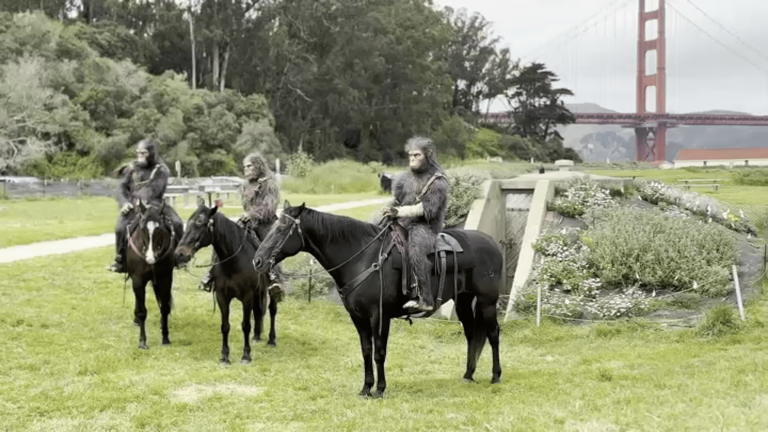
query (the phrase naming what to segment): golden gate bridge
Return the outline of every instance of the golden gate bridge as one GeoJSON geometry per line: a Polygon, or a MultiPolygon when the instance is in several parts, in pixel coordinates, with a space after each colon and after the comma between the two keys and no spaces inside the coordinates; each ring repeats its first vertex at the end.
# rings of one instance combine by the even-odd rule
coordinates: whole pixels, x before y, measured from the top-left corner
{"type": "MultiPolygon", "coordinates": [[[[662,162],[666,160],[666,137],[668,129],[681,125],[695,126],[710,125],[735,126],[768,126],[768,116],[739,115],[689,114],[672,114],[667,112],[667,55],[666,22],[668,0],[658,0],[658,7],[648,12],[646,0],[639,0],[637,51],[636,100],[636,113],[596,113],[582,112],[574,113],[577,124],[618,125],[635,130],[635,160],[640,161],[662,162]],[[655,110],[648,109],[649,89],[655,93],[655,110]],[[651,74],[647,73],[647,66],[655,55],[656,68],[651,74]],[[656,36],[649,39],[648,30],[650,24],[656,24],[656,36]]],[[[484,122],[500,124],[510,124],[512,120],[509,112],[500,112],[483,115],[484,122]]]]}

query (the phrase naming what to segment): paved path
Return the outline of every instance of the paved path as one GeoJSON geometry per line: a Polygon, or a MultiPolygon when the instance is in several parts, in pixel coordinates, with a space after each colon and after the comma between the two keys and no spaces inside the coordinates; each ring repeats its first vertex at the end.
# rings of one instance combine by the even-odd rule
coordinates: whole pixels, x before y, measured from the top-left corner
{"type": "MultiPolygon", "coordinates": [[[[114,232],[95,236],[81,237],[51,241],[46,241],[0,249],[0,263],[7,263],[44,256],[58,254],[62,254],[100,247],[109,246],[114,244],[114,232]]],[[[314,209],[326,212],[331,212],[348,209],[386,203],[390,198],[383,198],[339,203],[316,207],[314,209]]],[[[231,218],[233,221],[237,218],[231,218]]]]}

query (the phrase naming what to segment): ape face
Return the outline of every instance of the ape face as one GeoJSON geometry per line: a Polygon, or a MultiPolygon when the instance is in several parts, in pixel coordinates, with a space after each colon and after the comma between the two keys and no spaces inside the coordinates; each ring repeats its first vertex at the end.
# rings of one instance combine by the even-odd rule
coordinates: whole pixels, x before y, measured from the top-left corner
{"type": "Polygon", "coordinates": [[[410,150],[409,153],[409,166],[412,171],[418,171],[423,170],[426,160],[424,153],[420,150],[410,150]]]}
{"type": "Polygon", "coordinates": [[[148,166],[150,158],[150,150],[144,142],[140,142],[137,146],[136,151],[136,163],[140,166],[145,168],[148,166]]]}

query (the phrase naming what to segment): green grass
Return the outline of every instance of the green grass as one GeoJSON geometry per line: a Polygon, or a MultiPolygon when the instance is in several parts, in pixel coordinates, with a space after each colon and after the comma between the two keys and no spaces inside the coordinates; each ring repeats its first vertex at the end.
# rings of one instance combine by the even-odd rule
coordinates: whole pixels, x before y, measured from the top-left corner
{"type": "Polygon", "coordinates": [[[584,171],[590,174],[618,177],[635,177],[639,180],[660,180],[671,186],[677,187],[681,179],[721,179],[721,186],[719,191],[712,191],[708,186],[702,187],[692,186],[691,191],[710,196],[723,202],[738,205],[745,205],[768,206],[768,187],[735,185],[731,183],[732,179],[732,171],[716,168],[691,170],[681,169],[662,170],[658,169],[632,170],[608,170],[590,169],[584,171]]]}
{"type": "Polygon", "coordinates": [[[176,271],[175,308],[171,318],[171,347],[160,346],[158,307],[148,295],[148,351],[137,349],[138,329],[132,325],[133,298],[129,287],[125,294],[121,278],[102,269],[111,256],[111,247],[0,266],[0,330],[5,338],[0,350],[0,429],[17,431],[152,430],[249,431],[253,430],[334,431],[384,430],[389,431],[478,430],[766,430],[768,426],[768,340],[765,331],[753,317],[768,313],[765,301],[752,303],[746,312],[753,322],[736,334],[720,338],[699,338],[693,330],[660,331],[656,326],[635,324],[560,326],[547,321],[539,329],[529,321],[505,323],[502,329],[502,384],[490,386],[490,351],[487,346],[475,375],[481,384],[462,383],[465,356],[465,340],[459,323],[432,320],[394,323],[387,358],[388,392],[384,400],[362,400],[357,396],[363,377],[358,337],[344,309],[325,301],[308,302],[291,298],[281,304],[277,327],[277,348],[254,344],[253,363],[245,367],[237,362],[242,352],[240,305],[235,301],[230,336],[232,367],[218,365],[220,345],[219,314],[211,310],[211,296],[196,289],[197,278],[176,271]]]}
{"type": "MultiPolygon", "coordinates": [[[[84,197],[78,198],[0,201],[0,230],[3,234],[0,238],[0,248],[49,240],[56,240],[81,236],[98,235],[113,231],[118,212],[116,201],[112,198],[102,197],[84,197]]],[[[283,194],[283,198],[295,205],[305,202],[309,206],[315,207],[335,203],[379,198],[383,196],[371,193],[358,193],[354,194],[333,195],[283,194]]],[[[223,212],[230,216],[239,215],[242,211],[236,197],[233,195],[225,204],[232,207],[224,207],[223,212]]],[[[187,208],[177,205],[177,211],[185,221],[195,209],[191,207],[187,208]]]]}

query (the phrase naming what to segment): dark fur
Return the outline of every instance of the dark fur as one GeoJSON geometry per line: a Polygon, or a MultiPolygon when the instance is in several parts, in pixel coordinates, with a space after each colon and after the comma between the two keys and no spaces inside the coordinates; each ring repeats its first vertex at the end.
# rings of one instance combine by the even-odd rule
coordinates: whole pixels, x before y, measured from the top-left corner
{"type": "MultiPolygon", "coordinates": [[[[286,202],[284,212],[254,256],[254,265],[258,271],[266,271],[273,252],[277,263],[302,251],[312,254],[325,269],[332,269],[351,258],[347,264],[330,272],[338,287],[342,287],[357,278],[378,259],[380,248],[391,240],[387,234],[363,251],[359,252],[380,232],[377,226],[345,217],[320,212],[300,206],[292,207],[286,202]],[[304,243],[296,229],[286,240],[293,222],[290,218],[299,219],[304,243]]],[[[446,274],[444,300],[455,299],[456,311],[463,326],[468,345],[465,379],[472,380],[480,353],[486,340],[490,340],[493,351],[493,382],[499,382],[501,373],[499,358],[499,327],[496,314],[501,282],[502,256],[499,246],[491,237],[479,231],[466,230],[466,238],[472,246],[464,253],[474,253],[476,265],[470,269],[459,272],[458,293],[454,292],[453,273],[446,274]],[[477,302],[474,313],[471,304],[475,298],[477,302]]],[[[401,274],[394,266],[394,260],[390,258],[382,265],[381,270],[370,275],[354,290],[346,296],[344,304],[359,334],[365,368],[364,385],[360,394],[370,396],[374,381],[372,355],[376,362],[378,378],[376,396],[382,396],[386,386],[384,366],[391,319],[405,316],[406,312],[402,307],[406,299],[401,290],[401,274]],[[384,282],[384,288],[380,284],[380,276],[384,282]],[[381,300],[382,314],[378,306],[381,300]]]]}
{"type": "MultiPolygon", "coordinates": [[[[199,206],[189,219],[187,225],[187,230],[176,249],[177,260],[182,263],[188,262],[196,252],[195,243],[200,248],[212,245],[216,255],[222,261],[212,268],[212,273],[216,300],[221,312],[221,328],[222,338],[221,363],[229,364],[229,354],[228,337],[230,328],[229,321],[230,302],[236,297],[242,304],[243,308],[242,330],[244,337],[244,348],[242,363],[251,362],[251,349],[249,338],[251,328],[250,317],[254,315],[254,341],[260,341],[268,295],[267,290],[269,283],[267,275],[254,270],[251,259],[258,247],[251,237],[245,230],[222,214],[217,212],[218,207],[208,208],[202,202],[198,202],[199,206]],[[213,234],[209,233],[208,224],[209,220],[213,220],[213,234]]],[[[270,328],[268,344],[275,346],[275,318],[277,311],[277,302],[269,297],[270,328]]]]}
{"type": "MultiPolygon", "coordinates": [[[[424,210],[424,215],[416,218],[397,218],[398,222],[404,227],[408,229],[409,236],[408,251],[409,263],[416,280],[411,283],[418,284],[424,296],[428,298],[432,296],[431,289],[430,264],[426,256],[435,249],[436,236],[442,231],[448,200],[449,182],[443,177],[434,180],[421,200],[424,210]]],[[[422,151],[425,156],[425,164],[419,169],[410,169],[400,174],[395,181],[393,188],[393,195],[397,206],[410,206],[418,203],[417,197],[434,174],[439,173],[445,175],[436,158],[431,140],[420,137],[414,137],[406,143],[406,151],[417,149],[422,151]]]]}
{"type": "Polygon", "coordinates": [[[147,263],[144,256],[138,256],[132,248],[128,247],[126,255],[127,261],[127,275],[131,278],[133,291],[135,295],[134,322],[140,327],[139,348],[147,349],[145,326],[147,312],[145,301],[147,282],[152,282],[154,292],[160,308],[161,320],[162,344],[166,345],[171,343],[169,339],[168,317],[171,313],[173,274],[176,263],[173,251],[183,234],[183,227],[174,227],[163,215],[165,205],[144,207],[142,202],[136,207],[138,217],[132,225],[139,225],[132,232],[131,238],[134,245],[140,252],[144,252],[149,239],[147,227],[148,222],[153,221],[159,224],[153,235],[154,250],[159,260],[152,265],[147,263]],[[176,228],[175,238],[172,239],[170,230],[176,228]]]}
{"type": "MultiPolygon", "coordinates": [[[[254,152],[245,157],[244,161],[248,161],[254,165],[255,171],[252,175],[246,176],[240,188],[243,209],[250,220],[249,225],[257,234],[260,239],[264,238],[276,219],[276,214],[280,196],[280,192],[274,175],[262,157],[254,152]]],[[[276,282],[281,283],[286,279],[281,267],[277,267],[273,273],[276,282]]],[[[218,257],[215,250],[212,254],[212,260],[217,261],[218,257]]]]}
{"type": "MultiPolygon", "coordinates": [[[[164,216],[171,220],[177,229],[183,226],[183,222],[175,210],[169,206],[162,206],[164,194],[166,190],[170,173],[160,157],[156,153],[156,144],[152,141],[144,141],[140,142],[149,152],[146,165],[134,161],[119,171],[123,177],[118,190],[118,202],[121,207],[127,203],[137,206],[139,199],[146,204],[163,207],[164,216]],[[152,177],[153,169],[158,168],[152,177]]],[[[119,255],[121,250],[125,250],[127,240],[125,236],[127,226],[135,211],[133,210],[126,215],[121,213],[118,217],[115,228],[116,244],[116,251],[119,255]]]]}

